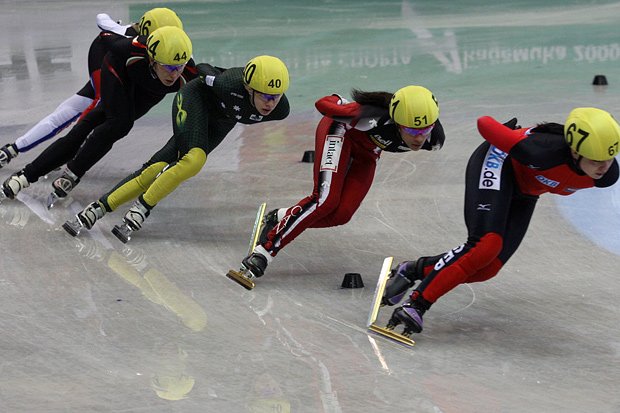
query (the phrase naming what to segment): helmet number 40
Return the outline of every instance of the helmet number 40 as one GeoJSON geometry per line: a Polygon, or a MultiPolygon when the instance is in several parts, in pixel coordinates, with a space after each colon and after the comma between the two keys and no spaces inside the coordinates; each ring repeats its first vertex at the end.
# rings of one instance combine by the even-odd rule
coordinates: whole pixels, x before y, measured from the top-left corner
{"type": "Polygon", "coordinates": [[[275,88],[280,88],[281,86],[281,80],[279,79],[271,79],[268,84],[268,87],[275,88]]]}

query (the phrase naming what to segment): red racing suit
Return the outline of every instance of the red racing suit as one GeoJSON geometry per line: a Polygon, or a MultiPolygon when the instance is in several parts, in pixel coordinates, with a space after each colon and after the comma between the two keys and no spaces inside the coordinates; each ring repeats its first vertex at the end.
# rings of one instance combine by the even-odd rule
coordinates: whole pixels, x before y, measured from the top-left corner
{"type": "MultiPolygon", "coordinates": [[[[319,99],[314,105],[324,116],[317,126],[315,137],[314,186],[313,192],[288,209],[285,215],[267,235],[267,241],[261,245],[273,256],[282,248],[293,240],[307,228],[322,228],[342,225],[348,222],[354,214],[370,189],[374,176],[377,162],[382,151],[399,152],[411,151],[402,140],[397,126],[389,116],[387,108],[369,105],[361,105],[355,102],[344,104],[339,96],[331,95],[319,99]]],[[[440,149],[444,143],[445,137],[441,123],[437,120],[431,134],[421,149],[428,150],[440,149]]]]}

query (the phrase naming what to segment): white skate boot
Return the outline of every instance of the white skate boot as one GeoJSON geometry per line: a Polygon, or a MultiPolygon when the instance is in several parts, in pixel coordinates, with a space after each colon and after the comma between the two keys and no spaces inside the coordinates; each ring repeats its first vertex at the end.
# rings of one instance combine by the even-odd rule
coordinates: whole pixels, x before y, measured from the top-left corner
{"type": "Polygon", "coordinates": [[[129,210],[128,210],[123,219],[123,224],[114,226],[112,232],[115,236],[124,243],[127,243],[131,238],[132,231],[140,230],[145,220],[150,214],[150,209],[144,203],[137,199],[129,210]]]}
{"type": "Polygon", "coordinates": [[[16,157],[19,153],[15,144],[11,143],[12,144],[7,144],[0,148],[0,168],[1,168],[7,165],[12,159],[16,157]]]}
{"type": "Polygon", "coordinates": [[[30,186],[30,184],[25,176],[22,171],[21,171],[10,176],[2,185],[2,194],[4,198],[14,199],[21,190],[30,186]]]}
{"type": "Polygon", "coordinates": [[[48,196],[47,205],[48,209],[52,208],[58,199],[65,198],[68,194],[80,181],[79,177],[72,172],[66,167],[65,170],[61,176],[55,180],[52,184],[54,191],[48,196]]]}
{"type": "Polygon", "coordinates": [[[88,230],[92,229],[97,220],[103,217],[106,212],[102,205],[98,202],[93,202],[84,209],[76,214],[73,219],[66,221],[62,226],[71,236],[78,236],[82,228],[86,228],[88,230]]]}

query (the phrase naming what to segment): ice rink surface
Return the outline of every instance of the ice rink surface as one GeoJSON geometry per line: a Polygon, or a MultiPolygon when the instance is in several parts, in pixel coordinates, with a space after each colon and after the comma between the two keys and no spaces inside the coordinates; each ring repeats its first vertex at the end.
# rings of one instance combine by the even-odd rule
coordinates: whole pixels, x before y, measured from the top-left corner
{"type": "MultiPolygon", "coordinates": [[[[618,116],[620,109],[619,1],[548,1],[416,0],[392,1],[296,0],[157,2],[113,2],[5,0],[0,2],[0,144],[12,142],[87,81],[86,51],[96,34],[95,15],[101,11],[126,22],[136,20],[151,7],[166,5],[177,11],[194,43],[194,59],[224,67],[241,66],[254,55],[274,54],[290,66],[292,115],[285,121],[236,129],[210,157],[203,171],[161,202],[129,244],[123,245],[109,231],[122,219],[125,207],[105,217],[94,230],[72,239],[59,225],[147,160],[171,136],[170,97],[137,122],[132,132],[87,174],[69,198],[48,211],[44,205],[54,174],[0,205],[0,411],[5,412],[440,412],[620,412],[620,270],[620,189],[587,190],[570,197],[542,196],[523,245],[496,278],[484,283],[460,286],[437,302],[425,317],[425,329],[411,349],[369,333],[365,326],[383,258],[394,255],[396,261],[445,252],[465,241],[462,207],[465,162],[480,141],[475,120],[485,114],[505,121],[515,115],[523,126],[545,121],[563,122],[571,108],[596,105],[618,116]],[[444,149],[434,153],[383,154],[372,190],[347,226],[306,232],[280,253],[253,291],[247,291],[224,276],[244,258],[257,205],[267,201],[268,208],[290,206],[312,190],[311,165],[300,161],[304,151],[313,149],[313,133],[319,117],[312,103],[324,94],[349,94],[351,88],[394,91],[407,84],[423,84],[438,97],[447,138],[444,149]],[[361,272],[366,288],[345,290],[339,286],[346,272],[361,272]],[[596,74],[606,75],[609,86],[591,86],[596,74]]],[[[25,166],[46,144],[21,155],[0,171],[1,181],[25,166]]],[[[383,309],[379,319],[384,324],[392,309],[383,309]]]]}

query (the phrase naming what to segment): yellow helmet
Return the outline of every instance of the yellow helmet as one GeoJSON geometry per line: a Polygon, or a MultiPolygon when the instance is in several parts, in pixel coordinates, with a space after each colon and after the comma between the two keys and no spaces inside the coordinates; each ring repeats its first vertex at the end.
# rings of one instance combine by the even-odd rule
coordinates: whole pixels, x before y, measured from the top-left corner
{"type": "Polygon", "coordinates": [[[400,89],[392,96],[389,109],[391,118],[399,125],[411,128],[425,128],[435,123],[439,116],[439,108],[438,103],[431,91],[424,87],[411,85],[400,89]]]}
{"type": "Polygon", "coordinates": [[[247,63],[243,71],[243,75],[244,83],[256,91],[267,94],[281,94],[285,93],[289,86],[289,74],[286,65],[279,59],[275,57],[266,55],[262,55],[253,58],[247,63]]]}
{"type": "Polygon", "coordinates": [[[581,156],[594,161],[604,161],[612,159],[618,154],[620,137],[620,127],[611,114],[603,110],[595,108],[588,107],[573,109],[568,116],[564,126],[564,135],[567,142],[571,148],[581,156]]]}
{"type": "Polygon", "coordinates": [[[147,39],[147,48],[149,56],[158,63],[166,65],[180,65],[185,63],[191,58],[192,52],[192,44],[190,39],[182,29],[172,26],[167,26],[156,29],[147,39]]]}
{"type": "Polygon", "coordinates": [[[155,8],[146,12],[141,18],[139,25],[139,34],[147,36],[156,30],[161,27],[170,26],[179,27],[177,28],[183,29],[183,25],[180,19],[174,11],[168,8],[155,8]]]}

